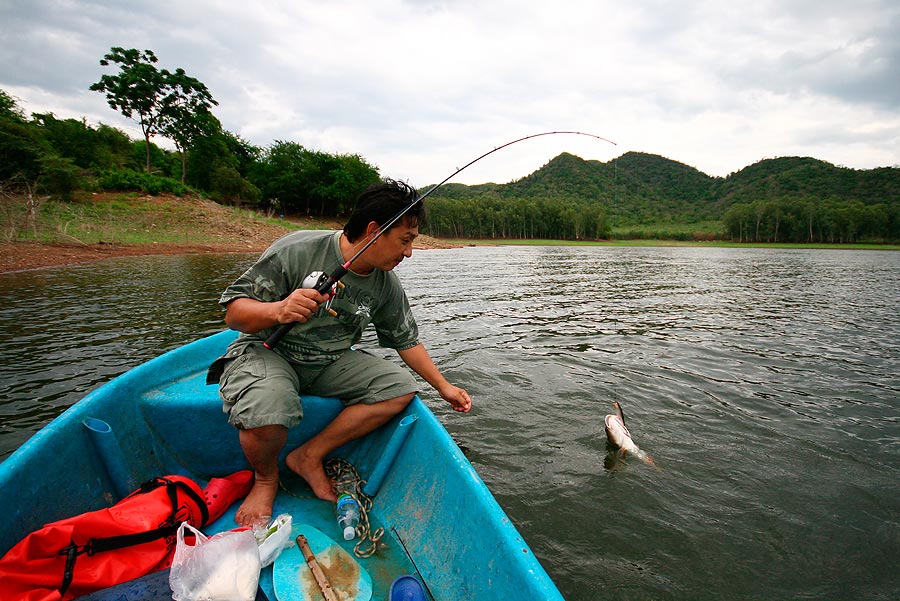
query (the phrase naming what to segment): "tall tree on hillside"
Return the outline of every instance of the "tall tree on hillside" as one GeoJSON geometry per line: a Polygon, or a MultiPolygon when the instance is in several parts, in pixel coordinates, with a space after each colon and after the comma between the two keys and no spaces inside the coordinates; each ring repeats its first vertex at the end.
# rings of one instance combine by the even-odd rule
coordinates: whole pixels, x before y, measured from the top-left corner
{"type": "Polygon", "coordinates": [[[28,122],[23,111],[18,105],[15,98],[0,89],[0,182],[18,176],[23,176],[30,181],[35,181],[41,171],[40,160],[46,149],[46,145],[42,137],[40,128],[28,122]]]}
{"type": "Polygon", "coordinates": [[[216,135],[221,132],[221,123],[209,110],[209,103],[217,104],[205,89],[200,90],[188,84],[164,112],[162,120],[161,133],[173,141],[181,157],[182,168],[181,181],[185,183],[187,168],[187,151],[198,138],[216,135]]]}
{"type": "Polygon", "coordinates": [[[249,180],[260,189],[263,199],[268,203],[276,201],[285,211],[306,214],[310,212],[309,188],[305,182],[304,163],[308,152],[301,144],[294,142],[278,140],[264,150],[260,159],[252,168],[249,180]]]}
{"type": "MultiPolygon", "coordinates": [[[[91,90],[105,93],[109,105],[125,116],[137,122],[141,127],[147,147],[146,170],[150,173],[150,137],[163,133],[163,127],[167,128],[167,135],[172,136],[174,132],[188,129],[188,123],[199,110],[207,110],[216,103],[206,86],[196,79],[187,75],[184,70],[179,68],[174,73],[156,68],[158,59],[151,50],[124,49],[120,47],[115,47],[99,61],[102,66],[108,66],[112,63],[119,65],[119,73],[115,75],[103,75],[99,81],[90,86],[91,90]]],[[[173,138],[176,144],[183,143],[184,137],[180,141],[173,138]]]]}
{"type": "Polygon", "coordinates": [[[5,90],[0,89],[0,118],[15,120],[21,122],[25,121],[24,113],[17,103],[16,99],[10,95],[5,90]]]}
{"type": "Polygon", "coordinates": [[[120,47],[112,47],[111,52],[98,62],[104,67],[114,63],[119,65],[119,73],[115,75],[103,75],[99,81],[90,86],[90,90],[105,93],[109,106],[128,118],[138,122],[141,127],[147,147],[146,158],[146,171],[150,173],[150,137],[157,133],[168,90],[166,84],[167,71],[161,71],[156,68],[157,58],[151,50],[124,49],[120,47]]]}

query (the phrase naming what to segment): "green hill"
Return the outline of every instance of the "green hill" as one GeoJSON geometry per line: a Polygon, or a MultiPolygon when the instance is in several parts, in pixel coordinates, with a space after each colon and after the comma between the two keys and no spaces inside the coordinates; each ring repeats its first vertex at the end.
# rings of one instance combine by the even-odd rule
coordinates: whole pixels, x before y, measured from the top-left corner
{"type": "Polygon", "coordinates": [[[867,205],[882,203],[896,204],[900,199],[900,168],[881,168],[869,170],[857,170],[836,166],[821,160],[803,157],[783,157],[764,160],[747,167],[723,180],[718,186],[716,194],[716,205],[723,210],[736,203],[782,198],[808,197],[820,200],[834,199],[845,202],[858,201],[867,205]]]}
{"type": "Polygon", "coordinates": [[[464,229],[474,237],[497,237],[497,223],[521,221],[521,227],[504,228],[525,238],[537,226],[529,226],[529,221],[561,217],[563,204],[591,215],[591,219],[602,219],[609,234],[626,231],[639,237],[654,234],[666,237],[680,230],[680,237],[744,238],[742,221],[744,214],[754,214],[754,235],[776,241],[791,230],[796,238],[815,238],[809,221],[818,221],[818,236],[825,240],[855,241],[859,239],[900,240],[900,168],[854,170],[811,158],[789,157],[762,160],[724,178],[710,176],[688,165],[653,154],[630,152],[608,162],[587,161],[568,153],[560,154],[534,173],[510,183],[472,186],[451,183],[434,192],[432,205],[431,212],[437,223],[436,230],[452,225],[452,231],[435,231],[439,235],[457,235],[464,229]],[[467,211],[479,214],[479,224],[465,224],[467,211]],[[838,222],[860,222],[841,233],[838,222]],[[806,225],[788,228],[791,219],[806,225]],[[482,226],[489,220],[493,225],[489,233],[482,226]],[[443,219],[449,211],[455,213],[450,220],[443,219]]]}

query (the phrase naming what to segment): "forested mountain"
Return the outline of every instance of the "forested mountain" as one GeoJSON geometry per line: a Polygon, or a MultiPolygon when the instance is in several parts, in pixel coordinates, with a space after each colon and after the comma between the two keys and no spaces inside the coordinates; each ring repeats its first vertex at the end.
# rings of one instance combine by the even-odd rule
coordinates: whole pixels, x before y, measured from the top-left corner
{"type": "Polygon", "coordinates": [[[709,207],[713,197],[716,180],[689,166],[655,155],[633,152],[629,152],[610,162],[587,161],[566,153],[560,155],[536,172],[508,185],[505,194],[511,197],[520,196],[533,198],[555,196],[604,202],[617,225],[658,221],[660,215],[677,216],[691,220],[708,219],[709,207]]]}
{"type": "Polygon", "coordinates": [[[755,241],[853,241],[861,239],[900,239],[900,169],[893,167],[858,171],[811,158],[789,157],[762,160],[724,178],[709,176],[692,167],[657,155],[630,152],[608,162],[588,161],[564,152],[533,173],[509,184],[489,184],[478,186],[448,185],[434,193],[430,211],[435,234],[495,237],[529,237],[530,230],[537,229],[552,207],[572,206],[579,213],[590,215],[591,224],[603,221],[603,226],[592,231],[609,234],[610,229],[668,223],[720,223],[716,236],[755,241]],[[466,211],[479,216],[479,224],[465,220],[466,211]],[[485,217],[502,200],[505,208],[485,217]],[[484,229],[487,220],[493,224],[492,232],[484,229]]]}
{"type": "Polygon", "coordinates": [[[857,170],[836,166],[817,159],[801,157],[785,157],[764,160],[749,166],[721,181],[717,187],[716,194],[717,206],[723,210],[736,203],[785,197],[808,196],[823,200],[834,199],[845,201],[859,201],[864,204],[895,203],[900,199],[900,169],[886,167],[868,170],[857,170]]]}

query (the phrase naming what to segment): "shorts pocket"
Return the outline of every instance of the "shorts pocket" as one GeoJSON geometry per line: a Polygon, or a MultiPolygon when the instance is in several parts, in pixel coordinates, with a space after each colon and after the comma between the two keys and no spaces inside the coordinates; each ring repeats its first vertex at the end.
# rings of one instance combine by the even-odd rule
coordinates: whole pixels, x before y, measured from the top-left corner
{"type": "Polygon", "coordinates": [[[220,380],[219,394],[224,402],[231,405],[238,401],[246,390],[253,384],[266,377],[266,368],[264,360],[255,352],[253,348],[249,346],[243,354],[237,357],[227,359],[220,380]]]}

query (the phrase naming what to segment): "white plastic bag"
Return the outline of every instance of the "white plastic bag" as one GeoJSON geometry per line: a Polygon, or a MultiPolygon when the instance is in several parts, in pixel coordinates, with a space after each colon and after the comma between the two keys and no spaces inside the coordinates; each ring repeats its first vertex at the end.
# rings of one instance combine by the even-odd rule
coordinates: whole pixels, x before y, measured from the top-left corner
{"type": "Polygon", "coordinates": [[[260,556],[256,540],[251,530],[221,532],[210,538],[184,521],[177,530],[177,542],[169,579],[174,601],[255,601],[260,572],[260,556]],[[196,537],[194,545],[186,544],[185,540],[185,530],[191,530],[196,537]]]}
{"type": "Polygon", "coordinates": [[[290,540],[292,529],[292,517],[288,514],[281,514],[270,523],[258,530],[254,530],[255,537],[259,544],[259,552],[261,567],[264,568],[272,564],[277,558],[290,540]]]}

